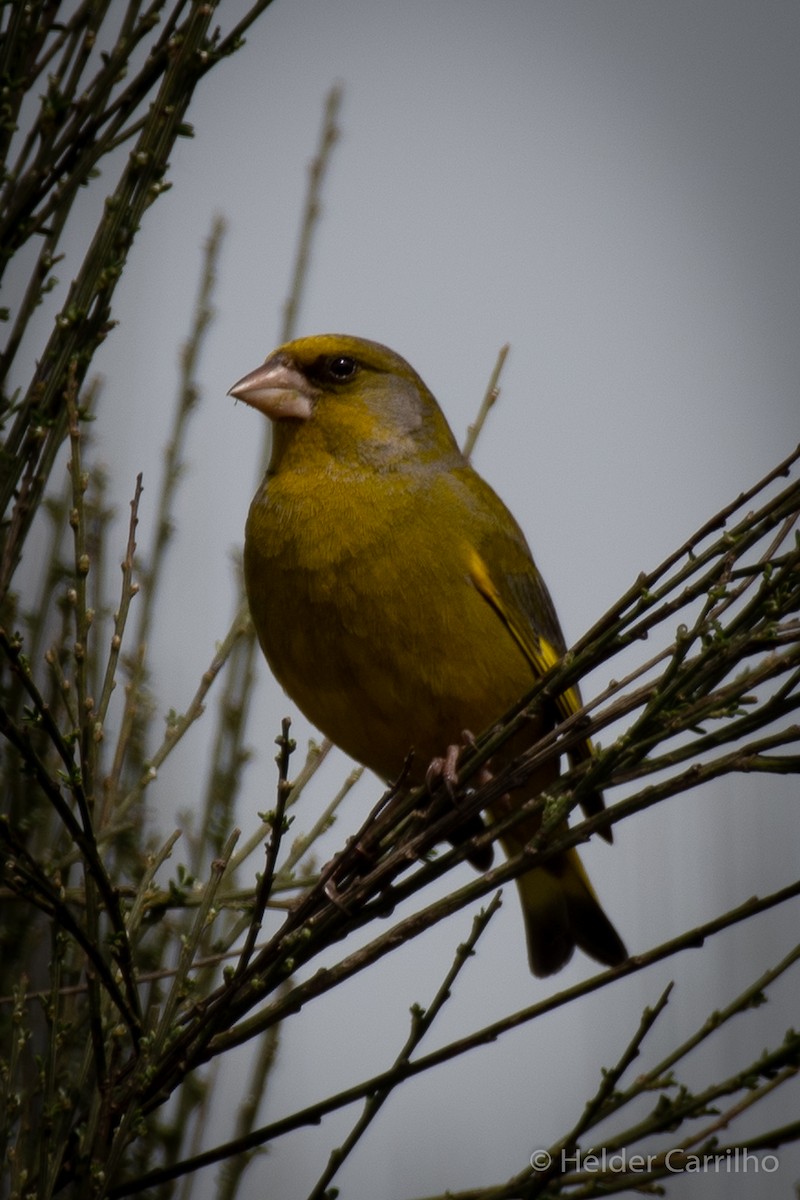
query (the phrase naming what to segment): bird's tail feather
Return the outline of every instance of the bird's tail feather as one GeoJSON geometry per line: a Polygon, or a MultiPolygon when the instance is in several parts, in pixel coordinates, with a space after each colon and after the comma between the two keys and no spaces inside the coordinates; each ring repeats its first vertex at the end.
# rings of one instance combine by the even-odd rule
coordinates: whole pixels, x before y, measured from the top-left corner
{"type": "Polygon", "coordinates": [[[516,880],[524,916],[530,965],[534,975],[542,977],[555,973],[569,960],[576,946],[598,961],[609,966],[618,965],[628,957],[624,944],[600,905],[575,849],[566,852],[546,866],[533,869],[516,880]]]}

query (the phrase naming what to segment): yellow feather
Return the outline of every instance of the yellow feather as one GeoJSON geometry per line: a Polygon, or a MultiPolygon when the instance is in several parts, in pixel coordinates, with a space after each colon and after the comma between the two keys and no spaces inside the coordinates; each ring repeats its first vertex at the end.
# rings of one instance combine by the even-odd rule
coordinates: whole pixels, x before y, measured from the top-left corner
{"type": "MultiPolygon", "coordinates": [[[[408,784],[422,783],[429,763],[470,728],[476,735],[493,724],[561,659],[565,648],[555,610],[518,525],[497,496],[464,459],[437,402],[408,363],[383,346],[350,337],[329,335],[301,339],[283,346],[231,390],[274,422],[273,452],[268,473],[251,506],[245,537],[244,571],[248,598],[259,640],[275,676],[312,723],[347,752],[387,780],[396,779],[413,749],[408,784]]],[[[519,882],[532,970],[541,976],[560,969],[576,945],[609,965],[623,960],[626,950],[594,895],[574,850],[522,875],[519,882]]],[[[523,787],[493,803],[490,815],[497,822],[552,784],[560,765],[553,760],[523,787]]],[[[552,723],[551,705],[544,705],[494,758],[496,767],[525,751],[552,723]]],[[[527,817],[502,836],[507,854],[522,854],[539,831],[539,817],[527,817]]],[[[570,688],[554,701],[564,717],[580,708],[579,690],[570,688]]],[[[588,812],[603,808],[599,792],[585,801],[588,812]]],[[[589,753],[588,745],[571,752],[579,758],[589,753]]],[[[474,825],[460,832],[465,839],[475,832],[474,825]]]]}

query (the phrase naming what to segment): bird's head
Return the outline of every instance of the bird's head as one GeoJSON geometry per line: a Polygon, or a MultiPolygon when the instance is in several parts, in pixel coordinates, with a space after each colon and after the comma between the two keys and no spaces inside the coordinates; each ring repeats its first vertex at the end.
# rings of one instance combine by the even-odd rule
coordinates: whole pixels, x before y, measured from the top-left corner
{"type": "Polygon", "coordinates": [[[460,455],[453,435],[434,397],[408,362],[381,344],[345,335],[327,334],[298,339],[276,349],[263,364],[237,382],[228,393],[264,413],[273,422],[274,436],[271,470],[279,469],[288,455],[293,462],[323,454],[341,462],[385,466],[411,459],[434,462],[460,455]]]}

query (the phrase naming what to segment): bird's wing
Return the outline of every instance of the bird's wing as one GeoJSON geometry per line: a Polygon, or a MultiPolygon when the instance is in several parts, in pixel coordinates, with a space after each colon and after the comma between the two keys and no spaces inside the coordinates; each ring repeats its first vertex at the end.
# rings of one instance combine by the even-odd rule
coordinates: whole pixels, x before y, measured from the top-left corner
{"type": "MultiPolygon", "coordinates": [[[[528,661],[534,676],[541,677],[559,662],[564,652],[563,638],[545,586],[536,574],[532,563],[526,573],[491,572],[486,559],[473,547],[470,554],[470,575],[472,583],[498,616],[528,661]]],[[[555,702],[562,717],[567,718],[581,706],[577,690],[572,687],[557,697],[555,702]]]]}
{"type": "MultiPolygon", "coordinates": [[[[542,676],[559,662],[566,650],[565,642],[550,594],[534,563],[523,534],[506,508],[495,494],[478,476],[473,476],[481,485],[478,507],[486,519],[477,521],[479,535],[470,546],[470,577],[477,590],[497,615],[528,661],[535,676],[542,676]]],[[[554,702],[561,717],[565,719],[580,709],[582,703],[578,687],[571,686],[556,697],[554,702]]],[[[580,805],[588,817],[604,810],[603,793],[593,791],[580,805]]],[[[576,747],[570,756],[573,763],[582,761],[593,755],[591,744],[588,739],[576,747]]],[[[601,835],[611,842],[611,830],[601,835]]]]}

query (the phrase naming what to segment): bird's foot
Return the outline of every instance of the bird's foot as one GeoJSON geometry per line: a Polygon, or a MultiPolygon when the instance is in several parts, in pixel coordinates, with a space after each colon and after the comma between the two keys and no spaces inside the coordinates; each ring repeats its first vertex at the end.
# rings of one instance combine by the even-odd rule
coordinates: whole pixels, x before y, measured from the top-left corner
{"type": "Polygon", "coordinates": [[[461,732],[461,741],[456,744],[452,744],[447,747],[444,756],[437,756],[429,764],[425,777],[425,785],[430,789],[435,786],[438,782],[442,782],[449,795],[453,797],[459,781],[457,766],[462,750],[475,747],[475,737],[468,729],[461,732]]]}

